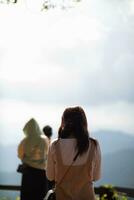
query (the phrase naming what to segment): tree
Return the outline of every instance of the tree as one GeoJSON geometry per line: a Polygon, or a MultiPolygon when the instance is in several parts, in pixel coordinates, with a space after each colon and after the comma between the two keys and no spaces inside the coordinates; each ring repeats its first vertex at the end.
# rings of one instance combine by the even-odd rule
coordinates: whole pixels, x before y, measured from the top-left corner
{"type": "Polygon", "coordinates": [[[0,3],[17,3],[19,1],[17,0],[0,0],[0,3]]]}
{"type": "MultiPolygon", "coordinates": [[[[79,2],[82,0],[59,0],[61,1],[57,0],[43,0],[41,11],[51,9],[51,8],[55,8],[57,7],[63,9],[70,8],[74,6],[74,4],[79,2]]],[[[11,3],[15,3],[14,4],[18,3],[18,0],[0,0],[0,3],[9,3],[7,4],[11,3]]],[[[27,0],[22,0],[25,1],[29,1],[27,0]]]]}

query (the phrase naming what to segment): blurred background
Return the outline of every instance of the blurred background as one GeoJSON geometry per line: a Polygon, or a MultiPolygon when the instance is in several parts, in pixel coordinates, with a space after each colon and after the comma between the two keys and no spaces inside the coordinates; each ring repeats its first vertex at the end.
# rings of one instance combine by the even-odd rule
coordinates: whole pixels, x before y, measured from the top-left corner
{"type": "Polygon", "coordinates": [[[0,184],[20,184],[20,175],[16,173],[16,169],[19,162],[17,155],[17,146],[24,135],[22,131],[24,124],[33,116],[38,122],[41,129],[46,125],[52,126],[53,130],[53,138],[57,138],[57,132],[60,125],[61,117],[63,112],[66,107],[80,105],[85,111],[87,116],[90,135],[98,139],[100,143],[103,157],[102,168],[102,178],[96,185],[101,185],[105,183],[109,183],[117,186],[134,187],[134,161],[133,157],[134,153],[134,80],[134,19],[134,0],[84,0],[79,2],[67,1],[61,1],[56,4],[53,0],[49,2],[38,0],[33,1],[29,0],[18,0],[16,4],[7,2],[1,0],[0,5],[0,164],[0,184]],[[43,6],[47,3],[47,7],[43,6]]]}

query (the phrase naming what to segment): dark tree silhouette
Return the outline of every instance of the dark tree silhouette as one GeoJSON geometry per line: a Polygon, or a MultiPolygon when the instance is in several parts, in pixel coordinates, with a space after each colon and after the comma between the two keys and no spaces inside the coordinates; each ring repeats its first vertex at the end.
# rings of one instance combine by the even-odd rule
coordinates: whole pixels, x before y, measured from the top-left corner
{"type": "MultiPolygon", "coordinates": [[[[57,7],[61,7],[61,9],[69,8],[73,6],[68,5],[71,3],[69,2],[76,3],[77,3],[81,1],[82,0],[69,0],[67,1],[63,0],[61,3],[61,5],[58,4],[60,4],[58,0],[55,0],[55,2],[53,1],[52,3],[51,0],[44,0],[44,3],[43,1],[41,11],[46,10],[57,7]]],[[[0,0],[0,3],[9,3],[7,4],[12,3],[16,3],[14,4],[18,3],[18,0],[0,0]]],[[[22,0],[24,1],[26,0],[22,0]]]]}
{"type": "Polygon", "coordinates": [[[0,3],[17,3],[19,1],[17,0],[0,0],[0,3]]]}

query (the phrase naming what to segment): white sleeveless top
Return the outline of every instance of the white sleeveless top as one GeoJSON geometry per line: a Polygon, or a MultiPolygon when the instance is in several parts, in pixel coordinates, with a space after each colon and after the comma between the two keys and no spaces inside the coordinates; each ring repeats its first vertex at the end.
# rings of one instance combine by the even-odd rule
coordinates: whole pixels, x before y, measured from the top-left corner
{"type": "MultiPolygon", "coordinates": [[[[62,159],[64,165],[69,165],[73,162],[72,161],[76,154],[77,153],[75,148],[76,144],[76,139],[74,138],[71,138],[67,139],[59,139],[59,142],[62,159]]],[[[46,174],[49,180],[56,180],[57,175],[56,172],[57,172],[56,165],[55,144],[54,146],[55,140],[53,141],[52,141],[49,147],[48,155],[48,159],[47,164],[46,174]]],[[[99,179],[100,179],[101,173],[101,153],[99,144],[97,140],[95,140],[97,145],[95,155],[93,159],[93,165],[94,165],[92,173],[93,180],[90,181],[95,181],[99,179]]],[[[90,149],[90,139],[89,141],[89,148],[87,152],[81,156],[78,156],[78,157],[74,163],[73,165],[76,166],[82,165],[85,163],[86,163],[90,149]]]]}

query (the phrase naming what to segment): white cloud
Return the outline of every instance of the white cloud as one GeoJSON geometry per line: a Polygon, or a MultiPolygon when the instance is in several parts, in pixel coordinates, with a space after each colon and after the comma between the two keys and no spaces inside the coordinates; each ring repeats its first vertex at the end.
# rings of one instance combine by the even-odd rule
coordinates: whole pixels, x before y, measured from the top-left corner
{"type": "MultiPolygon", "coordinates": [[[[26,120],[33,115],[38,118],[42,125],[44,121],[51,122],[53,126],[57,127],[59,117],[65,105],[79,104],[86,106],[87,112],[90,117],[89,123],[90,129],[102,128],[121,129],[133,133],[133,127],[132,123],[133,115],[133,100],[134,102],[133,89],[134,84],[133,77],[134,72],[133,63],[134,44],[133,35],[133,1],[129,1],[125,0],[121,1],[89,0],[91,1],[83,1],[74,8],[65,11],[57,9],[39,13],[35,8],[36,1],[32,8],[26,5],[17,4],[13,6],[3,5],[0,8],[1,17],[0,18],[1,29],[0,36],[0,42],[2,53],[0,52],[0,80],[1,87],[1,113],[0,117],[5,131],[7,127],[17,127],[17,132],[21,129],[26,120]]],[[[12,134],[15,138],[16,132],[12,134]]]]}
{"type": "Polygon", "coordinates": [[[19,102],[11,100],[1,100],[0,103],[0,111],[1,109],[0,118],[0,133],[1,143],[5,144],[14,143],[18,143],[22,137],[24,137],[23,131],[22,130],[25,124],[30,118],[34,117],[37,121],[39,124],[41,129],[42,129],[44,125],[52,125],[53,129],[57,131],[60,124],[60,116],[64,108],[61,105],[60,107],[57,105],[35,104],[23,102],[19,102]]]}
{"type": "Polygon", "coordinates": [[[105,129],[114,130],[120,130],[124,132],[134,134],[133,120],[134,114],[134,104],[130,104],[122,102],[117,102],[119,103],[108,104],[110,105],[104,105],[89,107],[88,109],[89,127],[90,128],[91,126],[91,130],[105,129]]]}

